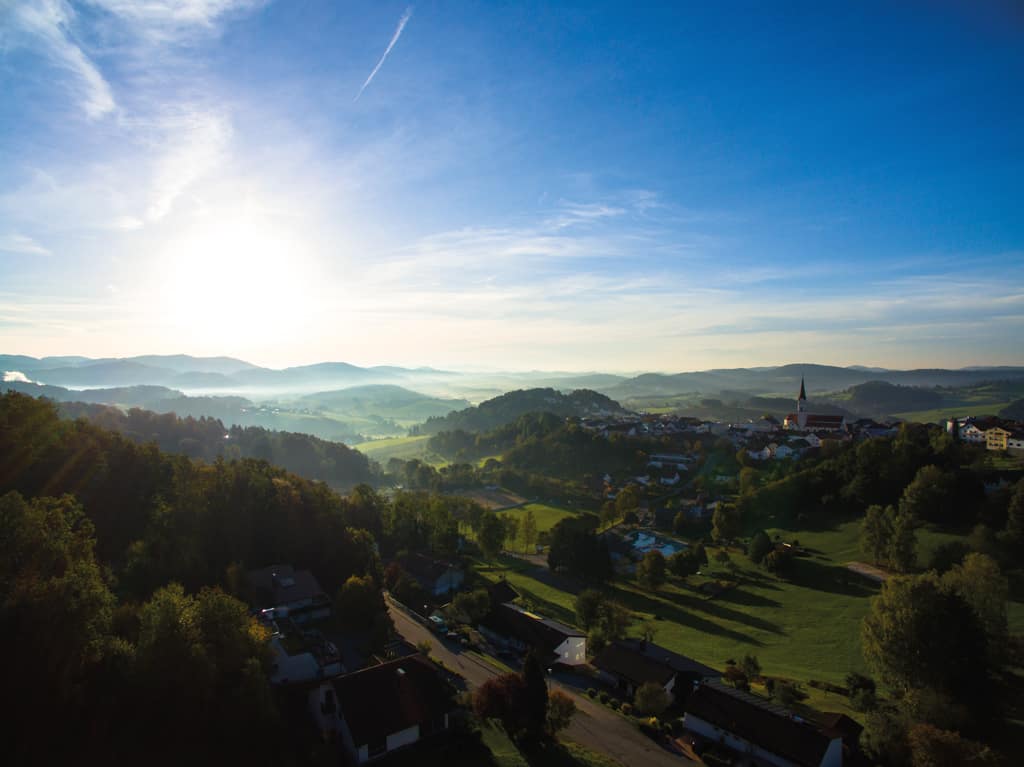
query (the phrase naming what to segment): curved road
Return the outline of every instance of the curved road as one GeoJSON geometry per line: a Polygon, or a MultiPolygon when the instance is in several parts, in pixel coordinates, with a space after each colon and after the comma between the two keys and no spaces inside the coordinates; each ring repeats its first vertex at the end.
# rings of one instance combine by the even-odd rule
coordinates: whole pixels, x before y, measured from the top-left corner
{"type": "MultiPolygon", "coordinates": [[[[564,736],[590,749],[607,755],[630,767],[638,765],[657,767],[686,767],[697,763],[662,749],[621,716],[584,696],[578,695],[573,688],[564,685],[550,678],[551,685],[571,695],[575,702],[578,710],[564,736]]],[[[428,639],[432,646],[431,655],[462,676],[470,688],[477,687],[500,672],[498,668],[452,646],[402,610],[395,607],[388,601],[389,611],[397,631],[406,641],[414,644],[428,639]]]]}

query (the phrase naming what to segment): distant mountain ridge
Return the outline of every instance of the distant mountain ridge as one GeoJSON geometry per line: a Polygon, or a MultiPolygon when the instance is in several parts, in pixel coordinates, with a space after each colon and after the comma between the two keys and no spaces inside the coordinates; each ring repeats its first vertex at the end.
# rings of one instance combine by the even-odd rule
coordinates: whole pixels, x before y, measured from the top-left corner
{"type": "Polygon", "coordinates": [[[75,388],[92,388],[154,384],[189,392],[232,392],[248,396],[273,396],[277,394],[309,394],[366,385],[396,385],[428,392],[432,396],[474,396],[538,387],[554,388],[564,392],[582,389],[594,390],[620,402],[633,398],[696,393],[714,396],[723,391],[743,392],[752,395],[795,395],[803,377],[812,396],[841,391],[875,380],[895,385],[924,387],[973,385],[987,381],[1024,381],[1024,366],[971,367],[960,369],[891,370],[856,365],[845,367],[805,363],[768,367],[726,368],[680,373],[645,373],[631,377],[600,372],[578,373],[534,371],[524,372],[465,373],[425,368],[410,368],[386,365],[363,367],[344,362],[326,362],[276,369],[263,367],[232,357],[196,357],[180,354],[95,359],[73,356],[35,358],[23,355],[0,355],[0,372],[17,371],[39,383],[75,388]]]}

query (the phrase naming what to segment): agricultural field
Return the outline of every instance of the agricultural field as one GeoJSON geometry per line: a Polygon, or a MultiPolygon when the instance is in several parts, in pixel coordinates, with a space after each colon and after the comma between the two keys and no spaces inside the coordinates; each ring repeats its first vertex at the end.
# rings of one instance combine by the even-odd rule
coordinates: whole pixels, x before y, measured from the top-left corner
{"type": "Polygon", "coordinates": [[[430,436],[407,436],[385,439],[373,440],[356,444],[351,446],[371,459],[385,466],[392,457],[407,461],[417,459],[430,464],[438,468],[447,465],[448,461],[441,456],[430,452],[427,448],[427,442],[430,436]]]}

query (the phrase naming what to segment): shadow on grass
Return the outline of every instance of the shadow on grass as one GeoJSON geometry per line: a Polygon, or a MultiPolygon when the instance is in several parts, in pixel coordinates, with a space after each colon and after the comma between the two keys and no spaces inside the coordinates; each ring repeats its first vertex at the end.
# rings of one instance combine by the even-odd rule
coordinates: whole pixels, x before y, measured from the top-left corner
{"type": "Polygon", "coordinates": [[[729,602],[734,604],[752,607],[758,607],[775,608],[783,606],[779,601],[745,590],[741,587],[728,590],[716,598],[718,602],[729,602]]]}
{"type": "MultiPolygon", "coordinates": [[[[764,646],[761,641],[745,633],[719,625],[696,614],[696,606],[701,600],[680,595],[681,600],[687,602],[688,610],[681,609],[679,605],[673,602],[657,600],[632,591],[615,588],[613,590],[618,598],[632,610],[653,614],[659,619],[674,623],[706,633],[720,636],[756,646],[764,646]]],[[[775,625],[732,610],[724,611],[741,617],[749,624],[762,624],[751,626],[776,633],[781,633],[775,625]]]]}
{"type": "Polygon", "coordinates": [[[841,566],[804,559],[794,560],[793,568],[788,580],[795,585],[814,590],[830,593],[856,597],[869,597],[878,593],[877,586],[867,583],[865,579],[841,566]]]}

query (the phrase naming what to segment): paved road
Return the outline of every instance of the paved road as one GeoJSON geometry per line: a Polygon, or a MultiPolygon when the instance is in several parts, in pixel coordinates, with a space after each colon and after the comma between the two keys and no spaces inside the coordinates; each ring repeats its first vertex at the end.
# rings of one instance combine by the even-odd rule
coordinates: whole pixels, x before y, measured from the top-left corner
{"type": "MultiPolygon", "coordinates": [[[[584,696],[577,695],[574,690],[552,679],[550,684],[572,695],[578,710],[565,734],[569,738],[592,750],[609,755],[628,767],[686,767],[695,763],[681,756],[673,754],[661,748],[621,716],[584,696]]],[[[432,655],[463,676],[471,688],[478,686],[499,673],[497,668],[460,650],[457,646],[444,640],[399,609],[388,606],[398,634],[413,644],[426,639],[432,643],[432,655]]]]}

